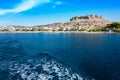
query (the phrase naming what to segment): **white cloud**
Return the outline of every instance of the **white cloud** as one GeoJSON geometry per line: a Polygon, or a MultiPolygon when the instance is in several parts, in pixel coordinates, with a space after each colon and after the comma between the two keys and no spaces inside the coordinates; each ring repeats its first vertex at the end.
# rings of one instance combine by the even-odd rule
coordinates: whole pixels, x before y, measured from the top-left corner
{"type": "Polygon", "coordinates": [[[17,13],[21,12],[26,11],[35,7],[40,4],[49,3],[51,1],[49,0],[22,0],[22,2],[14,7],[13,9],[0,9],[0,15],[3,15],[9,13],[17,13]]]}
{"type": "Polygon", "coordinates": [[[54,4],[53,8],[55,8],[60,5],[64,4],[64,3],[60,1],[56,1],[54,4]]]}
{"type": "Polygon", "coordinates": [[[56,5],[59,5],[64,4],[62,2],[58,1],[57,0],[56,5]]]}

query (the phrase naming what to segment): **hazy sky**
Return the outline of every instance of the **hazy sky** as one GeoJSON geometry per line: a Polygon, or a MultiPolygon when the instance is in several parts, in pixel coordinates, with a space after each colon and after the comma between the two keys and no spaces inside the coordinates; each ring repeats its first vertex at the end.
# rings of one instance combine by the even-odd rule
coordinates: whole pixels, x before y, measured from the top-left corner
{"type": "Polygon", "coordinates": [[[92,14],[102,15],[105,18],[112,21],[120,21],[120,0],[0,0],[0,25],[35,25],[46,24],[58,22],[67,22],[71,17],[76,16],[82,16],[92,14]]]}

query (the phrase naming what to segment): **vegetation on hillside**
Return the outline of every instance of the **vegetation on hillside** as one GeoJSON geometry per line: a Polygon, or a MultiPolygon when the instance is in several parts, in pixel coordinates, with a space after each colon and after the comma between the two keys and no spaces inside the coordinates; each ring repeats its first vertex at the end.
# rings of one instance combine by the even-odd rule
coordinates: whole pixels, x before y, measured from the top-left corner
{"type": "Polygon", "coordinates": [[[115,32],[120,32],[120,23],[118,22],[114,22],[110,24],[106,27],[110,29],[108,30],[111,30],[115,32]]]}
{"type": "Polygon", "coordinates": [[[96,27],[93,28],[88,31],[91,32],[95,32],[102,31],[102,28],[96,27]]]}

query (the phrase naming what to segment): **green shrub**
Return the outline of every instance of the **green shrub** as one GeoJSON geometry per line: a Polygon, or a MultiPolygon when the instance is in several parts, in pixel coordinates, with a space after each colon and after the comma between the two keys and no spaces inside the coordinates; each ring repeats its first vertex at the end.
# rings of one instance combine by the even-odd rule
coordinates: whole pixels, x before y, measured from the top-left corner
{"type": "Polygon", "coordinates": [[[102,31],[102,28],[96,28],[98,27],[94,28],[93,28],[88,31],[94,32],[101,31],[102,31]]]}
{"type": "Polygon", "coordinates": [[[80,31],[86,31],[86,29],[85,28],[81,28],[81,29],[78,30],[80,31]]]}

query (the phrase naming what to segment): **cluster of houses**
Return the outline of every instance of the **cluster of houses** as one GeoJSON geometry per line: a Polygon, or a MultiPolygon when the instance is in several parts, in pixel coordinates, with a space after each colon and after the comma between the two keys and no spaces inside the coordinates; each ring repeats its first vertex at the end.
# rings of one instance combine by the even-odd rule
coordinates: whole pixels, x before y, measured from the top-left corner
{"type": "Polygon", "coordinates": [[[58,31],[59,29],[59,28],[45,27],[23,27],[9,26],[0,26],[0,32],[9,32],[22,31],[58,31]]]}
{"type": "Polygon", "coordinates": [[[0,32],[5,31],[15,31],[16,30],[15,27],[11,26],[0,26],[0,32]]]}
{"type": "Polygon", "coordinates": [[[63,31],[70,30],[68,26],[68,28],[64,28],[60,26],[58,27],[21,27],[7,26],[0,26],[0,32],[12,32],[19,31],[17,32],[22,31],[63,31]]]}

